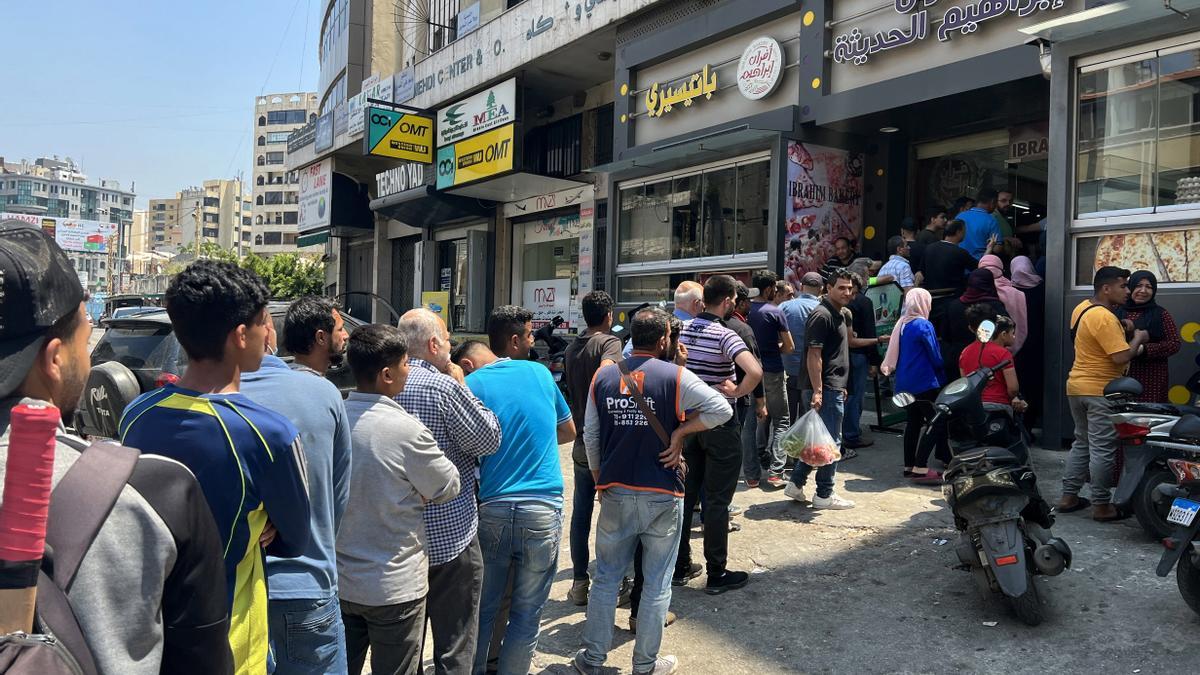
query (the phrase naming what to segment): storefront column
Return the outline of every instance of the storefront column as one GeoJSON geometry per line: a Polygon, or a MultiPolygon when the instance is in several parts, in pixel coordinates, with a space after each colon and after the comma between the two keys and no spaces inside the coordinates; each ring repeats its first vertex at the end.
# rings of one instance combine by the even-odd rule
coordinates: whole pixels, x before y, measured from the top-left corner
{"type": "Polygon", "coordinates": [[[392,271],[392,251],[391,242],[388,237],[388,222],[386,218],[377,216],[375,229],[373,233],[374,247],[374,263],[372,285],[372,291],[377,297],[372,300],[372,321],[376,323],[393,324],[397,321],[399,317],[393,317],[387,307],[378,300],[381,298],[385,299],[390,296],[392,271]]]}

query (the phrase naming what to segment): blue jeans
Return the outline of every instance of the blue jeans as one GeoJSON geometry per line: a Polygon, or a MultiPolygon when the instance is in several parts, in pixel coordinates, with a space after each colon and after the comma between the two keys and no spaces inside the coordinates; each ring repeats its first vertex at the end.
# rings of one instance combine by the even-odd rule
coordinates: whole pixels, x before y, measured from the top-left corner
{"type": "Polygon", "coordinates": [[[683,519],[683,499],[668,494],[635,491],[622,488],[611,488],[603,492],[596,536],[596,577],[592,585],[583,635],[584,659],[589,665],[600,666],[605,662],[611,643],[619,585],[638,545],[642,547],[642,567],[644,586],[637,614],[637,629],[633,657],[633,672],[647,672],[653,669],[661,643],[664,622],[671,598],[671,581],[683,519]]]}
{"type": "Polygon", "coordinates": [[[482,675],[485,671],[496,616],[504,597],[511,574],[512,588],[508,622],[499,656],[498,673],[527,673],[537,642],[540,618],[556,573],[562,525],[562,509],[537,501],[512,502],[494,502],[482,505],[479,510],[479,537],[484,563],[484,576],[481,594],[478,637],[473,672],[482,675]]]}
{"type": "Polygon", "coordinates": [[[589,579],[588,568],[590,562],[589,539],[595,501],[595,483],[590,469],[574,464],[574,484],[573,507],[570,522],[569,541],[574,581],[589,579]]]}
{"type": "MultiPolygon", "coordinates": [[[[819,415],[836,443],[841,446],[841,431],[845,407],[845,392],[826,388],[823,393],[823,400],[819,415]]],[[[816,483],[816,495],[823,498],[831,496],[833,492],[837,461],[828,465],[817,468],[816,483]]],[[[798,487],[804,487],[813,467],[799,462],[792,474],[792,482],[798,487]]],[[[805,411],[811,407],[812,390],[803,390],[802,406],[805,411]]]]}
{"type": "Polygon", "coordinates": [[[338,599],[334,597],[327,599],[270,600],[268,606],[269,635],[275,664],[273,672],[280,675],[299,674],[321,675],[327,673],[344,675],[347,671],[345,633],[338,599]]]}
{"type": "Polygon", "coordinates": [[[854,444],[861,440],[862,436],[860,422],[866,390],[870,364],[867,356],[859,353],[850,352],[849,390],[845,405],[845,416],[841,427],[844,443],[854,444]]]}
{"type": "Polygon", "coordinates": [[[740,440],[742,451],[742,468],[743,476],[747,481],[754,480],[760,480],[762,476],[765,452],[760,450],[758,439],[758,429],[759,425],[753,404],[746,405],[739,401],[735,406],[735,414],[741,423],[740,440]]]}

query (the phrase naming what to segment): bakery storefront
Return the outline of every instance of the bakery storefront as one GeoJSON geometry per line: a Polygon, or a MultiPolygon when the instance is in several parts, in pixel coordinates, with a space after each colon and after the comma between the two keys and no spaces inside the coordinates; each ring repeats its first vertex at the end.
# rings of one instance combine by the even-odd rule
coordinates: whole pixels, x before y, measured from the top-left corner
{"type": "MultiPolygon", "coordinates": [[[[1189,22],[1156,3],[1121,3],[1103,10],[1093,7],[1074,14],[1070,21],[1038,31],[1038,36],[1053,44],[1053,98],[1066,104],[1055,107],[1051,119],[1051,136],[1064,142],[1050,145],[1050,218],[1067,224],[1061,231],[1050,231],[1050,270],[1048,285],[1048,324],[1053,352],[1063,356],[1049,364],[1047,376],[1063,382],[1072,352],[1066,325],[1071,309],[1091,294],[1091,278],[1098,267],[1108,265],[1153,272],[1160,281],[1156,301],[1173,315],[1183,348],[1169,360],[1168,398],[1174,403],[1193,403],[1200,366],[1200,325],[1195,308],[1200,296],[1200,105],[1200,32],[1188,31],[1189,22]]],[[[1181,11],[1200,11],[1200,1],[1173,3],[1181,11]]]]}
{"type": "Polygon", "coordinates": [[[637,23],[623,29],[635,35],[618,54],[614,163],[598,169],[610,173],[611,228],[606,244],[615,300],[622,307],[671,299],[675,287],[684,280],[701,280],[711,273],[729,273],[748,282],[751,270],[771,267],[793,280],[830,257],[836,236],[860,236],[863,226],[864,165],[861,151],[848,145],[844,135],[816,130],[802,136],[798,133],[802,99],[801,42],[807,34],[819,41],[813,12],[797,12],[794,4],[764,2],[739,4],[738,11],[719,6],[645,33],[637,23]]]}

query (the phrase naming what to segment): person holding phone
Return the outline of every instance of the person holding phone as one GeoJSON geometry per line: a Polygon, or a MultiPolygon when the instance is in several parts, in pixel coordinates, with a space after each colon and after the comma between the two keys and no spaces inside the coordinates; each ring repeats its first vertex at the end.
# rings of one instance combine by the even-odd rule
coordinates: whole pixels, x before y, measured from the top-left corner
{"type": "Polygon", "coordinates": [[[1010,317],[994,315],[988,305],[978,304],[967,309],[967,321],[971,331],[975,333],[984,321],[993,321],[995,328],[989,341],[974,341],[964,349],[959,359],[959,368],[964,377],[985,366],[995,371],[982,393],[981,398],[985,406],[989,404],[1003,406],[1011,412],[1021,413],[1028,409],[1028,405],[1021,396],[1019,382],[1013,355],[1009,350],[1015,340],[1016,324],[1010,317]],[[1003,363],[1002,369],[995,370],[1003,363]]]}

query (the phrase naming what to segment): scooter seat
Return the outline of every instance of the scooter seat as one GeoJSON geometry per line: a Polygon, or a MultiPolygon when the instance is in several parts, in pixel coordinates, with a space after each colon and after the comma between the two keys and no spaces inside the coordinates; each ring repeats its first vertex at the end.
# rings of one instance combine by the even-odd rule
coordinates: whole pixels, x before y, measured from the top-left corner
{"type": "Polygon", "coordinates": [[[1192,415],[1186,415],[1173,425],[1169,435],[1172,440],[1195,442],[1200,441],[1200,416],[1192,415]]]}

